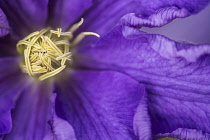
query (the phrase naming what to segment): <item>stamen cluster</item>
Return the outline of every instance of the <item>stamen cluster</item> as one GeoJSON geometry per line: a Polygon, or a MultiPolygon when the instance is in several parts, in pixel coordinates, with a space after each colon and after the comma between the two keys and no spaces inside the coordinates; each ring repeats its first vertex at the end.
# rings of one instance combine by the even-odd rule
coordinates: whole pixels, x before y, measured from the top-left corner
{"type": "Polygon", "coordinates": [[[62,32],[61,28],[58,28],[57,31],[48,29],[44,29],[40,31],[34,32],[30,34],[20,41],[18,42],[17,47],[19,53],[24,55],[24,61],[21,65],[23,72],[27,73],[31,76],[36,77],[40,80],[43,80],[53,76],[57,74],[63,70],[66,66],[66,61],[69,60],[71,61],[71,56],[70,47],[74,47],[77,43],[83,39],[85,35],[94,35],[98,37],[99,37],[99,35],[95,33],[89,32],[83,32],[73,39],[73,35],[72,33],[83,23],[83,19],[78,23],[73,25],[68,32],[62,32]]]}

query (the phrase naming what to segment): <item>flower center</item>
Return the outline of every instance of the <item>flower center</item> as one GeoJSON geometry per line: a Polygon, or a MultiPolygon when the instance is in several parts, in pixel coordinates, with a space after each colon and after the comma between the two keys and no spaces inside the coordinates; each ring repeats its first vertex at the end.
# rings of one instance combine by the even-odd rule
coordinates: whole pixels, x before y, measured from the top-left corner
{"type": "Polygon", "coordinates": [[[38,78],[40,80],[44,80],[57,74],[63,70],[66,66],[66,62],[71,60],[72,53],[70,52],[71,48],[72,47],[73,47],[78,43],[87,35],[94,35],[98,37],[101,37],[97,34],[92,32],[83,32],[74,38],[73,35],[74,31],[78,29],[80,25],[84,22],[82,18],[81,21],[73,25],[68,32],[62,32],[62,28],[58,28],[57,31],[53,30],[50,30],[49,28],[34,32],[30,34],[23,39],[19,41],[17,45],[17,49],[20,54],[24,56],[24,59],[20,66],[21,67],[23,72],[28,73],[30,76],[38,78]]]}

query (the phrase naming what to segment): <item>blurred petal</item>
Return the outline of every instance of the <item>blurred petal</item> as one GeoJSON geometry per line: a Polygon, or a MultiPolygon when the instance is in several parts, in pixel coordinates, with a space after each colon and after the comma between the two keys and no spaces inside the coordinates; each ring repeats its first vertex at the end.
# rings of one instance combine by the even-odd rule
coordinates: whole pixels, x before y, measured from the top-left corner
{"type": "Polygon", "coordinates": [[[45,137],[44,136],[44,140],[76,140],[76,139],[73,128],[72,127],[68,122],[58,117],[57,116],[55,112],[55,108],[54,104],[55,100],[55,95],[53,95],[51,99],[52,106],[51,104],[52,111],[51,116],[49,122],[49,131],[45,137]]]}
{"type": "Polygon", "coordinates": [[[125,75],[115,72],[111,72],[78,71],[74,72],[70,72],[70,76],[66,76],[66,80],[62,80],[62,84],[61,82],[59,88],[61,89],[57,90],[58,95],[56,99],[56,112],[59,117],[68,121],[72,125],[75,132],[76,138],[79,140],[92,140],[96,139],[99,140],[110,139],[131,140],[138,139],[134,134],[133,125],[133,121],[135,112],[143,94],[145,94],[144,86],[142,86],[136,81],[125,75]]]}
{"type": "Polygon", "coordinates": [[[18,59],[14,58],[3,58],[5,59],[0,59],[0,73],[1,71],[0,80],[0,104],[1,102],[0,109],[0,135],[3,134],[8,133],[10,132],[12,127],[10,110],[14,107],[16,99],[22,90],[23,90],[24,86],[23,81],[24,83],[24,77],[21,73],[19,68],[18,67],[18,59]]]}
{"type": "Polygon", "coordinates": [[[6,17],[3,11],[0,9],[0,37],[4,36],[9,33],[9,25],[6,17]]]}
{"type": "Polygon", "coordinates": [[[8,0],[1,0],[0,3],[0,7],[5,13],[8,19],[13,32],[13,35],[17,36],[20,38],[21,38],[27,35],[33,31],[41,29],[44,26],[47,19],[48,13],[48,0],[8,0]]]}
{"type": "Polygon", "coordinates": [[[149,94],[148,98],[149,104],[149,110],[151,117],[153,134],[164,133],[168,132],[169,133],[179,128],[197,129],[205,133],[210,133],[210,85],[210,50],[210,45],[197,45],[175,42],[159,35],[150,35],[133,28],[128,27],[118,26],[103,38],[94,46],[84,48],[80,48],[78,56],[79,59],[74,60],[81,64],[80,67],[85,67],[89,69],[97,69],[116,70],[131,76],[132,77],[145,85],[149,94]]]}
{"type": "MultiPolygon", "coordinates": [[[[39,140],[43,139],[46,133],[47,129],[47,121],[49,118],[49,111],[50,99],[49,97],[52,92],[52,85],[49,83],[35,83],[33,80],[33,84],[31,81],[30,84],[25,89],[22,93],[20,97],[18,98],[17,103],[13,111],[12,112],[12,116],[13,124],[12,131],[4,137],[4,140],[6,140],[21,139],[19,140],[25,139],[29,140],[31,139],[35,140],[39,140]]],[[[30,81],[26,81],[24,82],[28,82],[30,81]]]]}
{"type": "Polygon", "coordinates": [[[77,21],[79,17],[80,19],[81,13],[82,15],[85,11],[87,9],[91,6],[92,2],[92,0],[51,0],[49,4],[50,12],[50,24],[54,27],[58,27],[64,29],[62,30],[67,30],[71,24],[72,24],[77,21]]]}

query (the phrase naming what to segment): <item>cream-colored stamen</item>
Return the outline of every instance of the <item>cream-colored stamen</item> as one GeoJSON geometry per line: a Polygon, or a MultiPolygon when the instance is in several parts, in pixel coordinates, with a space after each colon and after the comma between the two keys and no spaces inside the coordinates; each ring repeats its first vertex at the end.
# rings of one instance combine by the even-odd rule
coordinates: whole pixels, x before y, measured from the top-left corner
{"type": "Polygon", "coordinates": [[[70,51],[70,47],[72,47],[79,43],[86,35],[94,35],[98,37],[99,37],[99,35],[95,33],[91,32],[83,32],[74,38],[73,36],[73,32],[79,28],[82,24],[84,20],[82,18],[81,21],[73,25],[68,32],[62,32],[62,31],[61,27],[56,30],[50,30],[49,28],[34,32],[30,34],[23,39],[21,40],[17,43],[17,48],[18,52],[22,55],[24,55],[24,60],[21,65],[22,71],[29,74],[29,75],[33,77],[37,77],[40,80],[44,80],[57,74],[63,70],[66,66],[66,62],[67,60],[71,61],[71,58],[72,54],[70,51]]]}

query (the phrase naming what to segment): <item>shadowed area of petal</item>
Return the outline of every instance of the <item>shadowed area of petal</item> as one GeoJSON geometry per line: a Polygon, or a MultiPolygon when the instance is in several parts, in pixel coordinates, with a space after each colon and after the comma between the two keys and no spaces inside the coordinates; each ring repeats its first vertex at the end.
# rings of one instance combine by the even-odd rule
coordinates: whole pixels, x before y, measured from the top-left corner
{"type": "Polygon", "coordinates": [[[16,49],[16,45],[17,41],[14,40],[10,37],[12,36],[6,35],[8,36],[1,37],[0,40],[0,58],[3,57],[7,57],[16,56],[18,55],[16,49]]]}
{"type": "Polygon", "coordinates": [[[47,121],[49,118],[49,111],[50,99],[49,97],[52,92],[52,85],[49,83],[35,83],[31,81],[30,82],[30,83],[21,94],[16,103],[14,110],[12,110],[12,114],[13,126],[12,130],[9,134],[5,135],[4,140],[8,140],[19,139],[24,140],[22,139],[33,140],[41,140],[45,136],[47,129],[47,121]]]}
{"type": "Polygon", "coordinates": [[[56,97],[53,93],[51,100],[51,105],[52,103],[51,108],[52,112],[51,113],[50,120],[48,121],[49,125],[49,129],[47,134],[46,135],[43,140],[76,140],[75,134],[73,129],[71,125],[66,121],[58,117],[57,116],[55,112],[55,108],[54,103],[55,105],[55,99],[56,97]]]}
{"type": "Polygon", "coordinates": [[[134,135],[133,124],[134,114],[135,114],[137,107],[145,91],[143,86],[139,85],[139,83],[125,75],[121,74],[117,72],[109,72],[79,71],[75,71],[70,73],[70,77],[66,76],[67,80],[61,80],[66,84],[60,83],[60,87],[57,91],[58,94],[56,100],[56,112],[59,117],[68,121],[73,127],[76,136],[78,140],[95,140],[93,139],[102,140],[116,139],[125,140],[133,140],[138,138],[134,135]]]}
{"type": "Polygon", "coordinates": [[[210,139],[210,135],[202,132],[202,131],[194,129],[187,129],[183,128],[179,128],[177,129],[171,133],[159,134],[155,137],[157,138],[166,137],[171,137],[179,139],[190,140],[194,139],[199,140],[206,140],[210,139]]]}
{"type": "Polygon", "coordinates": [[[16,58],[1,58],[0,61],[0,74],[1,72],[0,79],[0,104],[1,102],[0,109],[0,135],[2,134],[9,133],[11,129],[12,126],[11,121],[11,117],[10,110],[14,107],[16,99],[25,86],[23,83],[25,78],[21,73],[21,72],[18,66],[18,59],[16,58]]]}
{"type": "Polygon", "coordinates": [[[4,36],[9,33],[9,26],[6,16],[2,10],[1,8],[0,10],[0,37],[4,36]]]}
{"type": "Polygon", "coordinates": [[[49,3],[49,10],[50,8],[49,17],[50,15],[49,19],[50,25],[51,25],[56,28],[57,27],[64,29],[62,30],[67,30],[72,23],[76,22],[83,12],[91,6],[92,2],[92,0],[56,0],[50,0],[49,3]]]}
{"type": "Polygon", "coordinates": [[[197,45],[175,42],[159,35],[150,35],[135,29],[127,27],[119,26],[103,38],[94,46],[79,49],[78,51],[80,56],[76,61],[81,64],[80,67],[85,67],[91,69],[116,70],[131,76],[132,77],[145,85],[148,92],[149,112],[151,113],[153,134],[171,132],[179,128],[187,128],[200,130],[205,133],[210,133],[210,103],[209,105],[210,99],[210,58],[209,54],[210,45],[197,45]]]}
{"type": "Polygon", "coordinates": [[[47,19],[48,13],[48,0],[8,0],[1,0],[0,3],[0,9],[1,7],[7,17],[12,30],[13,36],[14,34],[16,38],[17,37],[21,38],[27,35],[33,31],[41,29],[44,26],[47,19]]]}

